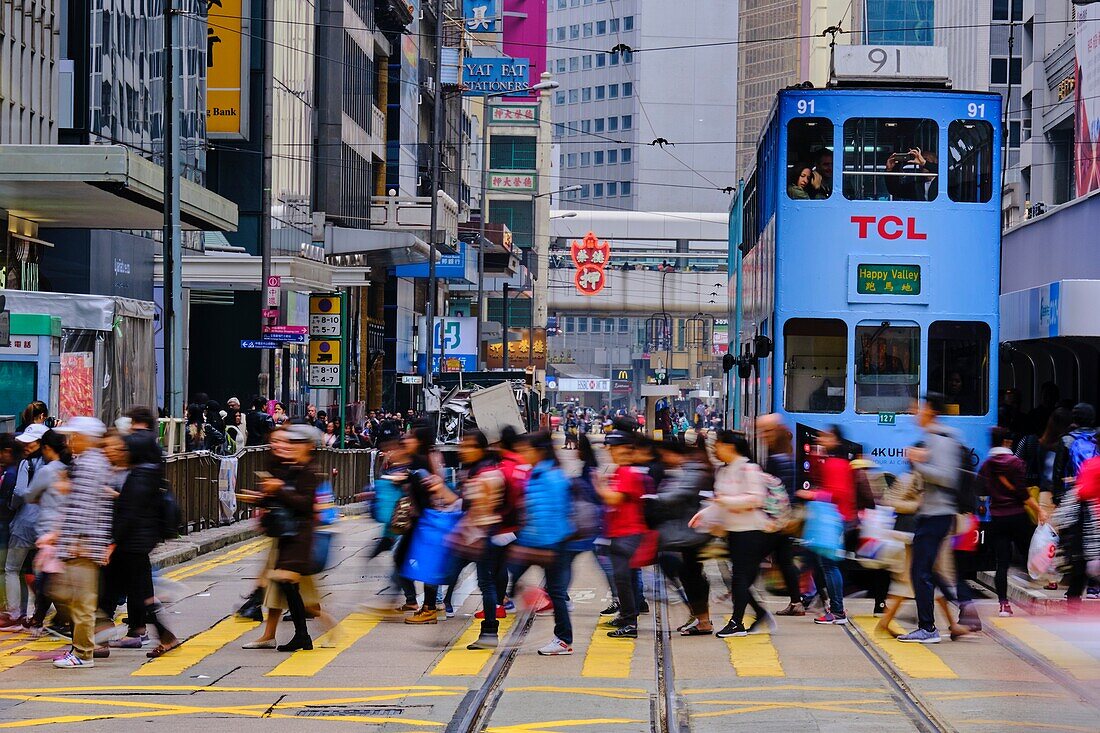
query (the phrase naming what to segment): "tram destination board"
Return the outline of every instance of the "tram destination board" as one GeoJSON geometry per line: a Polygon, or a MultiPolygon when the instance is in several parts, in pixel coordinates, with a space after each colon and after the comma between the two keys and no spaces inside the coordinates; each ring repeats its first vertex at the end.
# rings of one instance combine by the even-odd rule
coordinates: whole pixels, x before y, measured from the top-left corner
{"type": "Polygon", "coordinates": [[[859,264],[857,270],[857,292],[862,295],[889,295],[914,296],[921,294],[921,269],[920,265],[904,264],[859,264]]]}

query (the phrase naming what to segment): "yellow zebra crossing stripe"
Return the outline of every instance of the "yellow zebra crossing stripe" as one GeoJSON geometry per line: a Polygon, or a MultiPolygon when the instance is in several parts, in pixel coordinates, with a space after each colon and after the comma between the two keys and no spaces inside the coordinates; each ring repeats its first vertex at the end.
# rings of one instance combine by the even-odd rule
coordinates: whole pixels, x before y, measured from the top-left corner
{"type": "Polygon", "coordinates": [[[1064,639],[1025,618],[997,618],[990,619],[998,627],[1080,681],[1093,681],[1100,680],[1100,660],[1079,648],[1071,642],[1064,639]]]}
{"type": "MultiPolygon", "coordinates": [[[[467,650],[467,645],[475,641],[479,637],[481,620],[473,619],[470,624],[431,671],[431,676],[478,676],[493,655],[493,650],[467,650]]],[[[516,620],[512,614],[499,620],[498,639],[506,640],[508,631],[516,620]]]]}
{"type": "Polygon", "coordinates": [[[4,648],[0,653],[0,673],[36,658],[36,654],[44,652],[59,650],[70,645],[70,642],[52,637],[44,637],[37,639],[23,638],[20,643],[4,648]]]}
{"type": "Polygon", "coordinates": [[[219,622],[209,629],[190,638],[182,646],[144,664],[131,674],[131,676],[172,676],[177,675],[206,658],[233,641],[259,626],[257,622],[248,621],[232,615],[219,622]]]}
{"type": "Polygon", "coordinates": [[[379,622],[378,618],[357,612],[346,617],[329,631],[314,640],[314,649],[310,651],[297,651],[264,676],[286,676],[307,677],[315,675],[377,626],[379,622]]]}
{"type": "Polygon", "coordinates": [[[162,574],[167,580],[179,581],[184,580],[223,566],[232,564],[258,553],[271,546],[271,538],[263,537],[258,539],[250,541],[210,559],[182,566],[162,574]]]}
{"type": "Polygon", "coordinates": [[[900,671],[909,677],[923,679],[957,679],[958,675],[936,654],[924,644],[900,642],[875,630],[878,620],[872,616],[850,617],[850,621],[858,625],[872,642],[885,653],[900,671]]]}
{"type": "Polygon", "coordinates": [[[778,653],[769,634],[755,634],[744,637],[731,637],[724,640],[729,649],[730,661],[738,677],[784,677],[785,673],[779,659],[778,653]]]}
{"type": "Polygon", "coordinates": [[[625,639],[614,639],[607,636],[608,632],[615,629],[598,623],[590,640],[582,669],[582,677],[590,677],[624,679],[630,677],[631,665],[636,645],[635,640],[625,639]]]}

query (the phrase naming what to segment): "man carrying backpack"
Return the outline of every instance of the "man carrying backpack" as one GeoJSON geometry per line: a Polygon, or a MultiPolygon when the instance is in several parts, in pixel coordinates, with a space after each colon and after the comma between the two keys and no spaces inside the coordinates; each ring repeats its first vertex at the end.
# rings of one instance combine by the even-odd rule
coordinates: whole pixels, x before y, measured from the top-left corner
{"type": "Polygon", "coordinates": [[[1087,460],[1100,454],[1097,444],[1096,413],[1092,405],[1083,402],[1075,405],[1072,411],[1073,421],[1071,430],[1063,438],[1055,453],[1052,471],[1052,491],[1054,504],[1058,506],[1076,478],[1083,463],[1087,460]]]}

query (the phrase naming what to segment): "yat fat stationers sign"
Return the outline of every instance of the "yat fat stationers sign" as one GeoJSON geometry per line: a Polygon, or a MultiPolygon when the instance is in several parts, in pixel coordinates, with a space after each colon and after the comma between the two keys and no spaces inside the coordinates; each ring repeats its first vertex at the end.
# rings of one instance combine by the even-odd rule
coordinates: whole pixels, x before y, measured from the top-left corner
{"type": "Polygon", "coordinates": [[[463,64],[463,81],[467,95],[477,96],[503,92],[514,92],[518,95],[525,95],[530,90],[529,73],[530,66],[528,58],[513,58],[485,57],[483,58],[467,58],[463,64]]]}

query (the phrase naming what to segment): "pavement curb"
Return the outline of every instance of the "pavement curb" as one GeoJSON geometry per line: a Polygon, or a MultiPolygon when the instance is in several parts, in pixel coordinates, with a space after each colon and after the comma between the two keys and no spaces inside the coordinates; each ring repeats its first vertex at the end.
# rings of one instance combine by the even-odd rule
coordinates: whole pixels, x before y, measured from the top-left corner
{"type": "MultiPolygon", "coordinates": [[[[153,569],[161,569],[181,564],[201,556],[262,535],[262,531],[253,520],[243,520],[233,524],[200,531],[167,542],[151,553],[150,559],[153,569]]],[[[345,516],[359,516],[369,512],[369,502],[356,502],[339,507],[341,514],[345,516]]]]}
{"type": "MultiPolygon", "coordinates": [[[[1032,587],[1026,580],[1017,575],[1014,571],[1010,570],[1008,580],[1008,596],[1010,601],[1040,615],[1054,612],[1065,605],[1064,590],[1058,590],[1059,596],[1052,597],[1044,590],[1032,587]]],[[[995,588],[995,573],[991,571],[981,571],[977,573],[977,578],[980,583],[991,589],[995,588]]]]}

